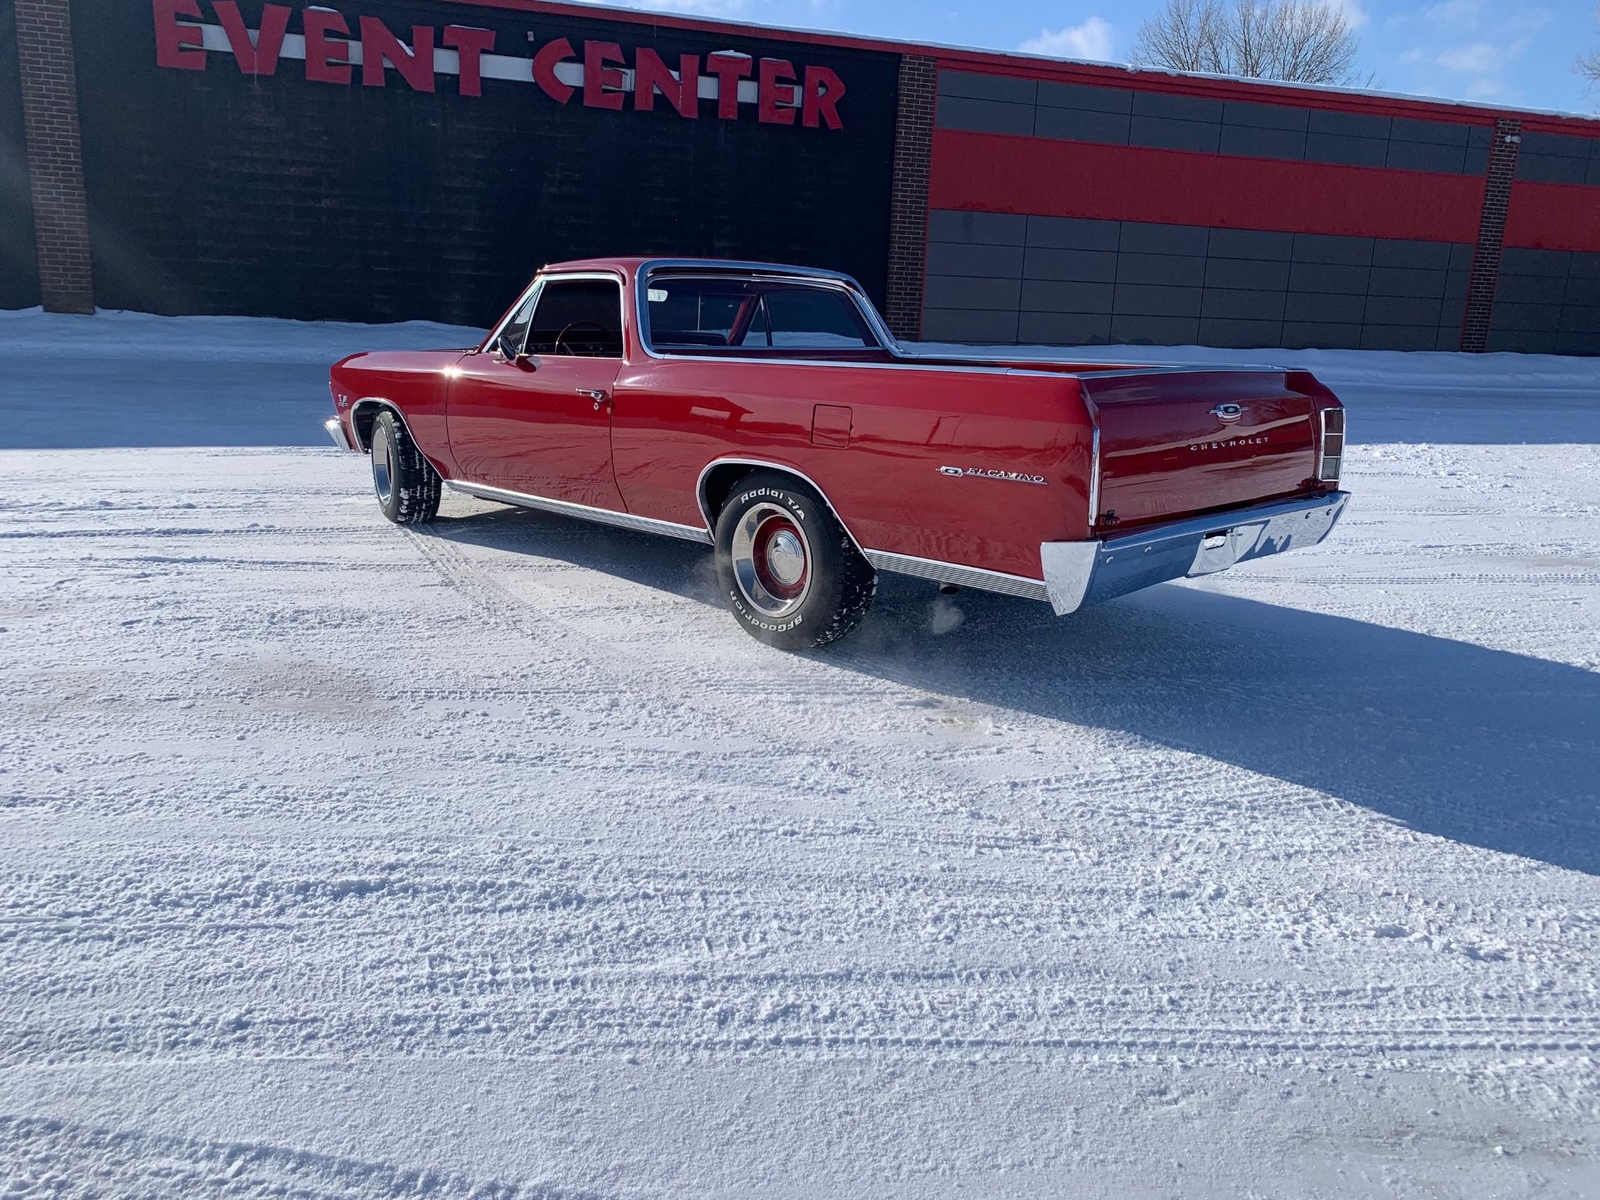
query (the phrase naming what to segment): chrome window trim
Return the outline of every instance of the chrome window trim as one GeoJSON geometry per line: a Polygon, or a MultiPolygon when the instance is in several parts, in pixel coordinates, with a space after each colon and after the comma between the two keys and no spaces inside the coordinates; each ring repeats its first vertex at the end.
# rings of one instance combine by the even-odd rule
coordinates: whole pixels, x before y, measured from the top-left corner
{"type": "Polygon", "coordinates": [[[447,480],[448,485],[454,490],[484,499],[586,520],[639,532],[656,534],[707,545],[713,541],[708,530],[573,502],[547,498],[468,481],[447,480]]]}
{"type": "MultiPolygon", "coordinates": [[[[626,344],[628,309],[625,300],[627,281],[620,272],[604,270],[583,270],[579,271],[560,271],[538,274],[485,339],[474,353],[488,352],[494,348],[501,333],[515,316],[524,301],[532,298],[536,307],[544,286],[552,282],[602,281],[616,283],[621,290],[619,297],[619,325],[623,340],[623,352],[616,359],[626,362],[626,344]]],[[[543,355],[539,357],[590,357],[586,356],[568,356],[543,355]]]]}

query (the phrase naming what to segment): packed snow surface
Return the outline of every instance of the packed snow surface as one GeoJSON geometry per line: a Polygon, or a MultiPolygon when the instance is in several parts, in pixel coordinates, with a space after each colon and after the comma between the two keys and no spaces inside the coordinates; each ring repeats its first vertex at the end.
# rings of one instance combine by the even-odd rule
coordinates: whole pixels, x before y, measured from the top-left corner
{"type": "Polygon", "coordinates": [[[450,496],[435,526],[402,531],[378,515],[362,458],[322,445],[326,362],[364,346],[468,344],[471,330],[0,314],[0,1174],[3,1195],[643,1197],[1596,1196],[1600,1171],[1600,362],[1504,356],[1096,351],[1096,357],[1289,361],[1315,368],[1351,405],[1353,512],[1324,547],[1149,592],[1061,621],[1037,604],[888,577],[863,631],[826,653],[789,657],[747,639],[718,603],[707,550],[450,496]]]}

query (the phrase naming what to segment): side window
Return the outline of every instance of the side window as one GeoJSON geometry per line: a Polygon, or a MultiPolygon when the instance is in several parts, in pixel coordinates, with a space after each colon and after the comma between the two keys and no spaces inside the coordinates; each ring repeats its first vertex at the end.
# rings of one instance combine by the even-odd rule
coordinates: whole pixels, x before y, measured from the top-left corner
{"type": "Polygon", "coordinates": [[[795,287],[765,290],[761,298],[761,306],[740,343],[743,348],[842,349],[876,348],[877,343],[852,303],[843,293],[831,289],[795,287]]]}
{"type": "Polygon", "coordinates": [[[534,355],[621,358],[623,347],[621,324],[621,283],[601,280],[552,280],[544,285],[533,314],[526,344],[526,353],[534,355]]]}
{"type": "Polygon", "coordinates": [[[506,343],[516,351],[522,352],[532,320],[535,297],[530,294],[522,302],[514,314],[501,330],[498,341],[506,343]]]}
{"type": "Polygon", "coordinates": [[[648,315],[651,344],[657,351],[727,347],[749,296],[748,284],[711,279],[669,278],[649,281],[647,292],[648,315]]]}

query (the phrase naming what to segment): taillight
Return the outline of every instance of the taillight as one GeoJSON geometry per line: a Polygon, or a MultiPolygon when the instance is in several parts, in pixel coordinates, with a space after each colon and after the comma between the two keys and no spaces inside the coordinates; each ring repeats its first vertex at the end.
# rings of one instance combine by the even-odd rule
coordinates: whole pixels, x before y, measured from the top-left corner
{"type": "Polygon", "coordinates": [[[1319,467],[1317,477],[1319,481],[1335,485],[1340,481],[1345,440],[1345,410],[1341,408],[1326,408],[1321,410],[1321,434],[1319,467]]]}

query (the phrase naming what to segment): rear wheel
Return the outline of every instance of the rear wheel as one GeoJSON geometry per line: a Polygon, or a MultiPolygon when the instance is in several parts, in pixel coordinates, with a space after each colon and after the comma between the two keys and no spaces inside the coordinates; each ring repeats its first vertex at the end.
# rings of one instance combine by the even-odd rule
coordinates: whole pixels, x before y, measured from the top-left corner
{"type": "Polygon", "coordinates": [[[418,524],[433,520],[439,509],[442,493],[442,479],[416,446],[405,426],[391,410],[383,409],[374,421],[371,442],[371,458],[374,488],[381,510],[388,519],[397,524],[418,524]]]}
{"type": "Polygon", "coordinates": [[[772,647],[789,650],[809,649],[833,642],[855,629],[865,617],[875,593],[877,576],[823,500],[810,488],[789,477],[770,472],[756,472],[736,486],[718,518],[716,533],[716,557],[720,582],[736,620],[748,633],[772,647]]]}

